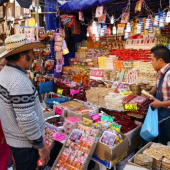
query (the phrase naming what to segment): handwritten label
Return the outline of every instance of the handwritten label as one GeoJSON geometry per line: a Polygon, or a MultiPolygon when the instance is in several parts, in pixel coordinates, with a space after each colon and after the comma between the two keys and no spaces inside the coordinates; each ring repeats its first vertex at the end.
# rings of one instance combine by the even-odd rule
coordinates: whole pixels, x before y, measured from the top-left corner
{"type": "Polygon", "coordinates": [[[94,114],[94,116],[93,114],[91,118],[94,120],[100,119],[100,116],[98,114],[94,114]]]}
{"type": "Polygon", "coordinates": [[[57,106],[55,109],[55,113],[59,115],[62,115],[62,109],[59,109],[57,106]]]}
{"type": "Polygon", "coordinates": [[[62,134],[58,132],[57,134],[56,132],[56,134],[52,136],[55,140],[59,142],[65,139],[67,139],[65,138],[67,137],[62,134]]]}
{"type": "Polygon", "coordinates": [[[80,91],[79,89],[75,90],[70,90],[70,95],[78,94],[80,91]]]}
{"type": "Polygon", "coordinates": [[[75,118],[77,117],[69,117],[65,118],[65,119],[74,123],[76,122],[80,122],[82,120],[75,118]]]}
{"type": "Polygon", "coordinates": [[[138,104],[125,104],[125,110],[132,111],[137,111],[138,110],[137,105],[138,104]]]}
{"type": "Polygon", "coordinates": [[[57,94],[62,95],[63,93],[63,89],[58,88],[57,90],[57,94]]]}

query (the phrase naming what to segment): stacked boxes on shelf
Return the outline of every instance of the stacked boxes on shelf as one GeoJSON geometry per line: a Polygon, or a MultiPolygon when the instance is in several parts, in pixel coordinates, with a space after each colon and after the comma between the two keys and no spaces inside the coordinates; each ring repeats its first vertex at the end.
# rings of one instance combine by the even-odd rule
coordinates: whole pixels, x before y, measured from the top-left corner
{"type": "Polygon", "coordinates": [[[81,122],[81,120],[77,118],[72,116],[73,117],[66,117],[64,123],[64,133],[67,135],[69,135],[74,128],[76,127],[78,122],[81,122]]]}
{"type": "Polygon", "coordinates": [[[106,57],[98,57],[98,60],[99,68],[106,68],[106,57]]]}

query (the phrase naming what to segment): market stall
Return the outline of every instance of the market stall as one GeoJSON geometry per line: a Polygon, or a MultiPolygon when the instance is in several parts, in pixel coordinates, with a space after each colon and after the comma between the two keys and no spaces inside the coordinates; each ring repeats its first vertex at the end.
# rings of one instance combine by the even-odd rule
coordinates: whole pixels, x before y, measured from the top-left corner
{"type": "MultiPolygon", "coordinates": [[[[63,5],[59,7],[58,3],[49,1],[45,1],[45,11],[42,10],[43,5],[41,3],[37,6],[32,4],[34,9],[19,9],[23,16],[19,13],[14,17],[7,15],[0,25],[0,31],[2,44],[6,36],[23,32],[26,34],[28,42],[40,41],[46,44],[46,49],[33,49],[36,57],[32,68],[28,72],[28,76],[37,89],[40,97],[44,115],[46,120],[45,125],[45,129],[46,133],[44,139],[46,146],[50,151],[50,160],[46,167],[41,161],[38,161],[37,169],[68,170],[107,169],[116,168],[116,164],[124,159],[126,165],[128,161],[125,159],[134,151],[145,143],[142,137],[147,133],[140,134],[149,106],[153,101],[153,97],[149,93],[152,87],[156,85],[156,77],[157,73],[154,69],[151,62],[151,48],[158,44],[162,44],[170,49],[170,41],[169,37],[170,29],[170,14],[168,10],[169,1],[163,0],[160,3],[141,0],[137,2],[132,1],[95,0],[89,1],[88,0],[67,2],[63,5]],[[46,24],[38,25],[38,20],[33,18],[32,15],[44,15],[46,24]],[[13,21],[12,28],[8,27],[13,21]],[[95,166],[91,166],[95,161],[95,166]],[[67,63],[68,67],[63,66],[67,63]],[[161,9],[157,9],[158,5],[161,9]]],[[[148,143],[145,147],[140,150],[133,158],[129,160],[129,165],[126,169],[136,168],[140,166],[150,169],[154,166],[158,169],[166,169],[169,164],[168,146],[152,143],[148,143]]],[[[14,5],[16,8],[19,6],[10,3],[6,6],[14,5]]],[[[121,170],[123,167],[116,169],[121,170]]]]}

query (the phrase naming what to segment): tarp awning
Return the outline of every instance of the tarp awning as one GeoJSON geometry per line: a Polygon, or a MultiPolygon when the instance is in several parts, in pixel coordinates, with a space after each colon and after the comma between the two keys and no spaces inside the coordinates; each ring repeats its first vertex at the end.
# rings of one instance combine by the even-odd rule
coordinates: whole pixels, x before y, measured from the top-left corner
{"type": "Polygon", "coordinates": [[[2,4],[9,2],[9,0],[0,0],[0,5],[4,5],[2,4]]]}
{"type": "Polygon", "coordinates": [[[96,5],[100,5],[111,2],[116,1],[114,0],[75,0],[71,2],[66,2],[65,4],[60,7],[60,11],[63,12],[68,13],[78,11],[84,10],[92,6],[96,5]]]}

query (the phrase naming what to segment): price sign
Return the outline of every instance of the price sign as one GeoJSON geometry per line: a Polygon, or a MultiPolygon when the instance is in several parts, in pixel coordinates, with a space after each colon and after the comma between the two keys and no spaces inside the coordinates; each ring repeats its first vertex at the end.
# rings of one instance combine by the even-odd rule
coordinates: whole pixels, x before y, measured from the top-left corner
{"type": "Polygon", "coordinates": [[[70,95],[73,95],[79,93],[81,91],[78,89],[76,90],[70,90],[70,95]]]}
{"type": "Polygon", "coordinates": [[[55,109],[55,113],[59,115],[62,115],[62,109],[59,109],[57,106],[55,109]]]}
{"type": "Polygon", "coordinates": [[[57,90],[57,94],[62,95],[63,93],[63,89],[58,88],[57,90]]]}
{"type": "Polygon", "coordinates": [[[137,105],[138,104],[125,104],[125,110],[132,111],[137,111],[138,110],[137,105]]]}

